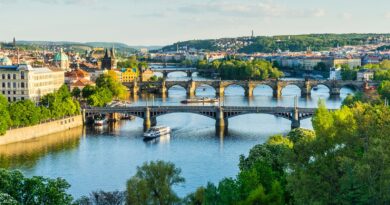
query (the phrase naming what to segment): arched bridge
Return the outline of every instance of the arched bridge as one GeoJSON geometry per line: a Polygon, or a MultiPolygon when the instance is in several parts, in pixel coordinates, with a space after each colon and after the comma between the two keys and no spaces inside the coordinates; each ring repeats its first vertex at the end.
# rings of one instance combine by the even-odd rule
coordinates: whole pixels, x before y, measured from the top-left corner
{"type": "Polygon", "coordinates": [[[195,95],[195,92],[197,88],[203,85],[207,85],[212,87],[216,90],[216,94],[218,97],[223,96],[226,88],[231,85],[237,85],[242,87],[245,91],[245,96],[253,96],[253,91],[257,86],[261,85],[265,85],[270,87],[273,91],[274,97],[279,97],[282,93],[282,89],[290,85],[294,85],[300,88],[302,96],[306,96],[310,95],[313,88],[319,85],[325,86],[329,89],[330,95],[340,95],[340,90],[344,87],[349,87],[357,91],[363,91],[373,85],[377,85],[377,82],[352,81],[320,80],[279,80],[271,79],[273,80],[254,81],[226,80],[228,81],[210,80],[202,80],[196,81],[191,79],[187,81],[170,81],[164,80],[160,82],[144,82],[140,83],[134,82],[130,84],[124,84],[131,89],[132,94],[137,94],[140,92],[147,90],[152,87],[156,89],[161,94],[165,95],[171,87],[176,86],[180,86],[186,89],[187,94],[191,96],[195,95]]]}
{"type": "Polygon", "coordinates": [[[315,113],[316,109],[312,108],[284,107],[262,107],[240,106],[163,106],[130,106],[128,107],[113,107],[93,108],[89,108],[84,110],[86,117],[92,117],[97,115],[118,113],[136,116],[142,118],[144,121],[144,129],[147,129],[157,124],[157,117],[172,113],[192,113],[202,115],[216,120],[216,126],[217,134],[226,131],[228,127],[228,119],[234,117],[241,115],[257,113],[268,114],[287,119],[291,121],[291,127],[296,128],[300,127],[300,121],[304,119],[312,117],[315,113]]]}
{"type": "Polygon", "coordinates": [[[178,68],[172,67],[174,68],[152,68],[150,69],[154,72],[157,72],[162,73],[163,77],[163,78],[167,78],[169,73],[178,72],[182,72],[187,74],[187,77],[192,77],[192,74],[198,71],[197,70],[196,68],[178,68]]]}

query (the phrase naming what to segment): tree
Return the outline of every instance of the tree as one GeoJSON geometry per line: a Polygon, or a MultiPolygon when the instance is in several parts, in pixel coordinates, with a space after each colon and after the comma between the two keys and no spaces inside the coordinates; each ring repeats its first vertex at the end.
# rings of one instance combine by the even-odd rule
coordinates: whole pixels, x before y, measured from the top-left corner
{"type": "Polygon", "coordinates": [[[388,99],[389,101],[390,97],[390,81],[383,81],[378,88],[378,93],[383,97],[381,98],[388,99]]]}
{"type": "Polygon", "coordinates": [[[89,197],[84,196],[77,200],[72,204],[76,205],[123,205],[125,202],[126,197],[124,192],[118,191],[110,192],[106,192],[101,190],[99,191],[95,191],[90,194],[89,197]]]}
{"type": "Polygon", "coordinates": [[[86,85],[82,90],[82,96],[85,100],[86,99],[94,93],[96,89],[95,88],[95,87],[90,85],[86,85]]]}
{"type": "Polygon", "coordinates": [[[4,135],[6,132],[11,122],[10,116],[8,110],[8,102],[6,98],[2,95],[0,95],[0,135],[4,135]]]}
{"type": "Polygon", "coordinates": [[[55,179],[51,179],[40,177],[25,178],[19,171],[9,171],[4,169],[0,169],[0,192],[2,196],[7,198],[7,200],[16,201],[20,204],[38,205],[45,204],[51,204],[66,205],[71,204],[73,199],[71,195],[67,194],[66,191],[70,186],[65,180],[59,178],[55,179]],[[3,195],[7,194],[8,196],[3,195]]]}
{"type": "Polygon", "coordinates": [[[80,99],[81,94],[81,90],[77,87],[75,87],[72,91],[72,96],[78,99],[79,97],[80,99]]]}
{"type": "Polygon", "coordinates": [[[153,161],[149,163],[144,163],[141,167],[137,167],[137,172],[132,178],[128,180],[127,185],[127,204],[154,204],[167,205],[175,203],[180,200],[172,189],[173,186],[183,183],[186,180],[180,176],[181,171],[178,167],[177,169],[174,164],[169,162],[158,161],[154,162],[153,161]]]}
{"type": "Polygon", "coordinates": [[[96,84],[97,88],[106,88],[110,90],[113,96],[113,97],[123,99],[127,98],[126,97],[126,87],[121,84],[121,82],[120,82],[109,75],[103,74],[96,79],[96,84]]]}
{"type": "Polygon", "coordinates": [[[349,68],[351,67],[347,64],[343,64],[342,66],[341,64],[341,72],[342,80],[356,80],[357,78],[357,69],[349,68]]]}
{"type": "Polygon", "coordinates": [[[89,105],[98,107],[102,107],[106,105],[108,103],[112,101],[113,94],[112,93],[109,89],[105,88],[98,88],[95,92],[95,93],[90,96],[89,96],[87,100],[89,105]]]}
{"type": "Polygon", "coordinates": [[[9,105],[9,109],[10,117],[12,122],[12,126],[27,126],[34,125],[39,123],[41,117],[40,108],[35,106],[35,103],[30,100],[21,100],[23,101],[18,101],[13,103],[9,105]]]}
{"type": "Polygon", "coordinates": [[[314,65],[314,70],[323,71],[328,71],[329,69],[324,62],[319,62],[315,67],[314,65]]]}

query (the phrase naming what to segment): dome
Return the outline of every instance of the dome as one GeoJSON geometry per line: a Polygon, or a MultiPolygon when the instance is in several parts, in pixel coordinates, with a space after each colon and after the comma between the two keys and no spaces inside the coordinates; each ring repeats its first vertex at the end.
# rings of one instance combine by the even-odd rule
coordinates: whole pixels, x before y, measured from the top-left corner
{"type": "Polygon", "coordinates": [[[64,53],[62,49],[61,50],[61,51],[55,54],[54,59],[52,60],[57,61],[67,61],[69,60],[67,55],[64,53]]]}
{"type": "Polygon", "coordinates": [[[12,65],[12,61],[7,57],[3,57],[5,58],[0,58],[0,65],[6,66],[11,65],[12,65]]]}

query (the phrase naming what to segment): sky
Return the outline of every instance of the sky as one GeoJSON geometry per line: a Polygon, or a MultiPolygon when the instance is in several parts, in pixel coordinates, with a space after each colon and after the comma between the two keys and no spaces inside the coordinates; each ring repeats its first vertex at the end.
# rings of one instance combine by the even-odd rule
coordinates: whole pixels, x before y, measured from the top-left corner
{"type": "Polygon", "coordinates": [[[198,39],[210,39],[227,37],[250,36],[253,29],[255,36],[318,33],[390,33],[390,0],[384,0],[0,0],[0,16],[2,20],[0,32],[0,41],[11,41],[13,37],[20,40],[72,41],[83,42],[103,41],[108,42],[121,42],[130,45],[165,45],[180,41],[198,39]]]}

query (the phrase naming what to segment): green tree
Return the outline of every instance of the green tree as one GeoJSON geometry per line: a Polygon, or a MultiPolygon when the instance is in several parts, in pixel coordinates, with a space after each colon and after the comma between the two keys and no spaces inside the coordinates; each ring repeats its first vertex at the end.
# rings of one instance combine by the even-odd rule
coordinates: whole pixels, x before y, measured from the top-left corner
{"type": "Polygon", "coordinates": [[[51,179],[40,177],[25,178],[19,171],[9,171],[4,169],[0,169],[0,193],[6,194],[12,198],[7,197],[7,200],[16,201],[20,204],[38,205],[45,204],[50,204],[67,205],[71,204],[73,199],[71,195],[67,194],[66,191],[70,186],[65,180],[59,178],[55,179],[51,179]]]}
{"type": "Polygon", "coordinates": [[[75,87],[72,91],[72,93],[71,93],[73,97],[75,97],[77,99],[81,97],[81,90],[77,87],[75,87]]]}
{"type": "Polygon", "coordinates": [[[12,122],[12,126],[27,126],[34,125],[39,123],[41,117],[40,108],[35,105],[35,103],[30,100],[21,100],[23,101],[18,101],[13,103],[9,105],[9,109],[10,117],[12,122]]]}
{"type": "Polygon", "coordinates": [[[121,84],[122,83],[117,80],[116,80],[109,75],[103,74],[96,79],[96,84],[97,88],[106,88],[110,90],[112,94],[113,97],[123,99],[126,97],[126,87],[121,84]]]}
{"type": "Polygon", "coordinates": [[[87,101],[89,105],[98,107],[102,107],[106,105],[107,104],[112,101],[113,94],[112,93],[109,89],[105,88],[98,88],[95,92],[95,93],[88,97],[87,101]]]}
{"type": "Polygon", "coordinates": [[[324,62],[319,62],[315,67],[314,65],[314,70],[323,71],[328,71],[329,69],[324,62]]]}
{"type": "Polygon", "coordinates": [[[95,87],[90,85],[86,85],[82,90],[82,96],[85,100],[86,99],[94,93],[96,89],[95,88],[95,87]]]}
{"type": "Polygon", "coordinates": [[[388,99],[389,101],[390,97],[390,81],[383,81],[378,88],[378,93],[383,97],[381,98],[388,99]]]}
{"type": "Polygon", "coordinates": [[[148,163],[144,163],[141,167],[137,167],[137,171],[135,175],[127,182],[127,204],[153,204],[168,205],[173,204],[179,202],[179,199],[176,194],[172,189],[173,186],[178,185],[184,182],[186,180],[180,176],[181,170],[172,163],[160,161],[153,162],[148,163]]]}
{"type": "Polygon", "coordinates": [[[6,98],[2,95],[0,95],[0,135],[4,135],[6,132],[11,122],[10,116],[8,110],[8,102],[6,98]]]}

